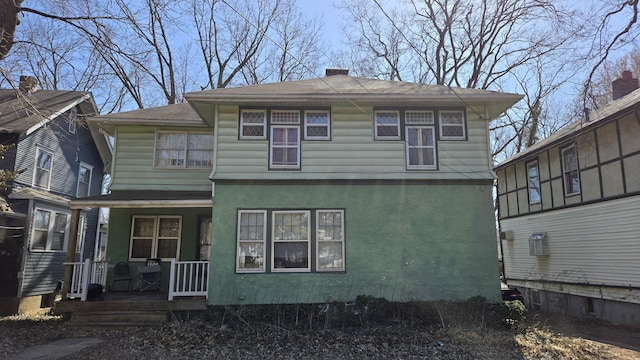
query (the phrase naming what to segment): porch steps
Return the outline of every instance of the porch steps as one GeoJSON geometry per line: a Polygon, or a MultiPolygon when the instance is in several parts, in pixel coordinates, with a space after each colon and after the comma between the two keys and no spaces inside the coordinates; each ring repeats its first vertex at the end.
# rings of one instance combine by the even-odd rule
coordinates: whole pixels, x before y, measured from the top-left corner
{"type": "Polygon", "coordinates": [[[168,317],[168,311],[103,311],[99,312],[77,312],[71,313],[71,317],[68,324],[73,327],[94,328],[118,328],[135,326],[139,327],[144,326],[155,326],[166,322],[168,317]]]}

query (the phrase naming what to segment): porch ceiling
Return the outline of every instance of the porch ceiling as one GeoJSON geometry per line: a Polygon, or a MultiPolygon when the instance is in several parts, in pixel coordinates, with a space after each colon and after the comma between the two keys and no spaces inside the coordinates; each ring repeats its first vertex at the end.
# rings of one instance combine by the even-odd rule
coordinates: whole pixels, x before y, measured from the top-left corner
{"type": "Polygon", "coordinates": [[[124,191],[114,191],[109,194],[72,200],[70,203],[71,209],[98,208],[127,208],[190,207],[211,207],[213,203],[211,192],[181,191],[151,191],[128,190],[124,191]]]}

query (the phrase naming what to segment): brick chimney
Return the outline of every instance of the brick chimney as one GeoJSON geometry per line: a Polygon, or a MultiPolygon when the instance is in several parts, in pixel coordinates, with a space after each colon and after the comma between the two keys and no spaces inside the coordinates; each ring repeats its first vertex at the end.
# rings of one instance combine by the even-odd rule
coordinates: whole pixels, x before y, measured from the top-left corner
{"type": "Polygon", "coordinates": [[[19,85],[19,90],[24,93],[27,94],[35,92],[37,90],[38,82],[37,78],[32,76],[26,76],[22,75],[20,76],[19,85]]]}
{"type": "Polygon", "coordinates": [[[634,91],[639,87],[637,78],[633,78],[631,71],[627,70],[622,72],[622,78],[617,79],[612,82],[613,100],[620,98],[634,91]]]}
{"type": "Polygon", "coordinates": [[[349,69],[345,69],[341,68],[340,69],[336,68],[327,68],[325,74],[327,75],[325,76],[340,75],[348,75],[349,73],[349,69]]]}

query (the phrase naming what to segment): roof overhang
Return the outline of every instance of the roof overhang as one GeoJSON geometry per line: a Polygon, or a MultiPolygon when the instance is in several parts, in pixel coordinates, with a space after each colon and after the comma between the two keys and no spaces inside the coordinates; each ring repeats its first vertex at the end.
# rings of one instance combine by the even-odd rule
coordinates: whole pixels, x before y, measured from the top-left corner
{"type": "Polygon", "coordinates": [[[213,200],[210,192],[204,191],[193,192],[185,191],[145,191],[127,190],[125,191],[114,191],[109,194],[78,199],[75,199],[70,202],[71,209],[98,208],[200,208],[210,208],[213,204],[213,200]]]}

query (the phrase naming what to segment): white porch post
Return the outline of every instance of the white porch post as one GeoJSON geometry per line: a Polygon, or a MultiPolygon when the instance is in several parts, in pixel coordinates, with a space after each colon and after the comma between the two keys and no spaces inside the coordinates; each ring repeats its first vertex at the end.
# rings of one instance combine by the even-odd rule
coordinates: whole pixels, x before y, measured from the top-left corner
{"type": "Polygon", "coordinates": [[[168,298],[169,301],[172,301],[174,297],[175,277],[176,275],[177,277],[176,266],[176,259],[171,260],[169,285],[168,298]]]}
{"type": "MultiPolygon", "coordinates": [[[[73,263],[75,260],[75,252],[77,241],[78,228],[81,209],[72,209],[71,217],[70,222],[70,232],[67,245],[65,263],[73,263]]],[[[63,299],[67,299],[69,292],[70,294],[71,286],[73,269],[73,265],[66,264],[64,269],[64,273],[62,293],[63,299]]]]}

